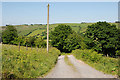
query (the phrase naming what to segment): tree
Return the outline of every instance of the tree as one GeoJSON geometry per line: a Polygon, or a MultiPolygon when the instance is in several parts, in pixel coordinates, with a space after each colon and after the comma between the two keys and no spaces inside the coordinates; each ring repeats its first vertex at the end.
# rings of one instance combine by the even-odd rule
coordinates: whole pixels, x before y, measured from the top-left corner
{"type": "Polygon", "coordinates": [[[2,42],[6,44],[11,44],[11,40],[12,41],[17,37],[18,37],[17,31],[15,27],[13,26],[7,26],[6,28],[2,33],[2,42]]]}
{"type": "Polygon", "coordinates": [[[24,40],[23,44],[24,46],[28,46],[29,44],[29,37],[25,37],[24,40]]]}
{"type": "Polygon", "coordinates": [[[65,41],[65,46],[62,48],[64,48],[70,52],[73,50],[78,49],[85,49],[86,47],[86,43],[85,45],[83,37],[78,34],[75,32],[74,32],[68,36],[65,41]]]}
{"type": "Polygon", "coordinates": [[[20,45],[23,45],[24,41],[25,41],[23,36],[19,36],[15,38],[13,39],[15,40],[11,41],[12,44],[17,45],[20,43],[20,45]]]}
{"type": "Polygon", "coordinates": [[[28,44],[29,42],[29,46],[34,46],[34,41],[36,40],[35,37],[29,37],[28,44]]]}
{"type": "Polygon", "coordinates": [[[37,38],[34,42],[35,45],[40,48],[42,47],[46,47],[46,41],[45,43],[44,39],[41,38],[43,37],[38,37],[40,38],[37,38]]]}
{"type": "Polygon", "coordinates": [[[118,39],[117,50],[120,50],[120,29],[118,29],[118,39]]]}
{"type": "Polygon", "coordinates": [[[120,21],[115,21],[115,23],[120,23],[120,21]]]}
{"type": "Polygon", "coordinates": [[[71,27],[67,25],[61,24],[62,25],[57,25],[59,26],[55,27],[54,31],[52,31],[50,35],[51,43],[54,47],[58,48],[61,52],[65,52],[70,51],[68,49],[64,47],[66,42],[65,41],[68,36],[73,33],[72,28],[71,27]]]}
{"type": "Polygon", "coordinates": [[[89,26],[88,27],[88,28],[85,34],[86,38],[90,40],[91,41],[86,40],[86,42],[89,47],[89,48],[93,48],[95,50],[99,52],[101,52],[106,55],[109,54],[107,55],[111,56],[115,55],[115,52],[117,48],[118,40],[118,30],[115,25],[112,25],[106,22],[98,22],[89,26]]]}
{"type": "Polygon", "coordinates": [[[116,56],[119,56],[120,58],[120,29],[118,29],[118,42],[117,47],[116,56]]]}

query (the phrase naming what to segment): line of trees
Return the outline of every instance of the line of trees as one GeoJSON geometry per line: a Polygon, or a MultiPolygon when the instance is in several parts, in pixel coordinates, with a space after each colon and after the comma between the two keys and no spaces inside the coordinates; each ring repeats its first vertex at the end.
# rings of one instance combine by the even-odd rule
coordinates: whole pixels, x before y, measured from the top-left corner
{"type": "Polygon", "coordinates": [[[20,44],[22,46],[30,46],[28,47],[32,46],[35,47],[36,46],[40,48],[42,47],[46,47],[46,43],[42,37],[37,38],[33,37],[19,36],[18,37],[17,31],[15,27],[16,26],[7,26],[6,28],[2,33],[2,42],[5,44],[11,44],[16,45],[20,44]]]}
{"type": "Polygon", "coordinates": [[[96,23],[88,26],[88,27],[85,33],[86,34],[81,34],[74,32],[70,26],[66,25],[59,25],[56,27],[55,27],[54,31],[52,31],[50,35],[50,39],[52,40],[51,43],[54,47],[58,48],[61,52],[65,52],[68,53],[72,51],[72,50],[79,49],[85,49],[85,48],[89,49],[93,49],[99,53],[104,54],[104,55],[113,57],[118,56],[120,55],[120,29],[118,29],[117,30],[116,25],[112,25],[106,22],[98,22],[96,23]]]}
{"type": "MultiPolygon", "coordinates": [[[[116,25],[112,25],[106,22],[98,22],[96,23],[88,26],[88,27],[84,35],[79,32],[75,33],[77,32],[73,31],[71,27],[67,25],[62,24],[55,27],[54,31],[51,31],[50,36],[50,44],[54,47],[58,48],[61,52],[64,52],[69,53],[73,51],[71,50],[80,49],[93,49],[99,53],[103,54],[107,56],[112,56],[110,57],[119,56],[120,54],[120,29],[118,29],[117,30],[116,25]]],[[[5,44],[13,44],[17,45],[19,44],[23,46],[36,46],[40,48],[42,47],[46,47],[46,43],[42,37],[37,38],[33,37],[25,37],[18,36],[16,28],[13,26],[7,26],[5,30],[2,33],[2,42],[5,44]]],[[[81,30],[81,28],[79,25],[79,30],[81,30]]]]}

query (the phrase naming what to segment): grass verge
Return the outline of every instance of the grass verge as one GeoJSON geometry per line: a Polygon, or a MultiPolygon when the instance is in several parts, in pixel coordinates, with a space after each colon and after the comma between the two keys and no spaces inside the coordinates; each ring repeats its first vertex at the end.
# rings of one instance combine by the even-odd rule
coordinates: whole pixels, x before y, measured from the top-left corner
{"type": "Polygon", "coordinates": [[[76,50],[72,51],[72,53],[76,58],[81,60],[84,61],[84,62],[98,70],[108,74],[116,75],[114,76],[120,75],[119,71],[119,67],[120,67],[118,63],[118,59],[117,58],[105,57],[101,54],[99,54],[96,52],[92,50],[86,50],[88,49],[84,50],[76,50]]]}
{"type": "Polygon", "coordinates": [[[51,68],[56,64],[58,57],[58,56],[60,53],[60,51],[58,49],[54,48],[50,48],[49,53],[46,52],[46,49],[42,49],[38,48],[40,49],[33,48],[31,51],[31,48],[28,48],[28,50],[26,50],[26,47],[22,47],[22,45],[20,50],[19,52],[18,46],[10,45],[3,45],[2,48],[2,77],[5,78],[35,78],[39,77],[43,75],[49,71],[50,71],[51,68]]]}

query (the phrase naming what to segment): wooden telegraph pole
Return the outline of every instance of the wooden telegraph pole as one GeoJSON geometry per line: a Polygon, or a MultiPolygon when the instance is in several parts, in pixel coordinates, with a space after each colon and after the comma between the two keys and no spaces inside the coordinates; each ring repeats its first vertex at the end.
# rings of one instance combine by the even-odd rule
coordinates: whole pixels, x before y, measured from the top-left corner
{"type": "Polygon", "coordinates": [[[49,3],[48,5],[47,8],[48,6],[48,10],[47,21],[47,52],[49,52],[49,3]]]}

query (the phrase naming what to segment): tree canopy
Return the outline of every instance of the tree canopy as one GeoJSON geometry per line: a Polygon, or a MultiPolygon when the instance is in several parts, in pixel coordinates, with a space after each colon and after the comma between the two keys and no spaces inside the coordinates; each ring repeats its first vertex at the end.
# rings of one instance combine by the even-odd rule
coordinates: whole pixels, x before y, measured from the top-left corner
{"type": "Polygon", "coordinates": [[[117,30],[116,25],[112,25],[106,22],[98,22],[89,26],[88,27],[87,31],[86,29],[86,34],[85,34],[87,38],[86,41],[86,42],[89,47],[89,48],[93,48],[93,49],[106,55],[107,55],[107,54],[111,56],[115,55],[115,52],[117,48],[118,42],[119,44],[118,38],[119,40],[118,33],[118,28],[117,30]]]}
{"type": "Polygon", "coordinates": [[[61,52],[65,52],[68,53],[75,49],[83,48],[81,49],[85,48],[85,43],[84,45],[83,39],[80,35],[73,31],[71,27],[70,26],[61,24],[62,25],[57,25],[59,26],[55,27],[54,31],[52,31],[50,35],[51,43],[53,46],[58,48],[61,52]]]}
{"type": "Polygon", "coordinates": [[[51,39],[50,37],[51,41],[52,39],[51,44],[55,47],[56,47],[62,52],[67,51],[65,47],[64,49],[65,43],[65,41],[69,34],[70,35],[72,32],[73,34],[72,28],[70,26],[61,24],[62,25],[57,25],[59,26],[55,27],[54,32],[53,30],[50,35],[51,39]]]}
{"type": "Polygon", "coordinates": [[[86,48],[86,44],[84,43],[84,39],[81,35],[76,33],[77,32],[74,32],[68,36],[65,41],[65,46],[63,47],[67,49],[65,50],[68,50],[70,53],[72,50],[79,49],[85,49],[86,48]]]}
{"type": "Polygon", "coordinates": [[[42,37],[37,38],[34,42],[35,46],[40,47],[38,48],[45,47],[46,47],[46,43],[42,37]]]}
{"type": "Polygon", "coordinates": [[[6,28],[2,33],[2,42],[6,44],[10,44],[12,40],[13,41],[16,37],[18,37],[17,31],[15,27],[13,26],[7,26],[6,28]]]}

